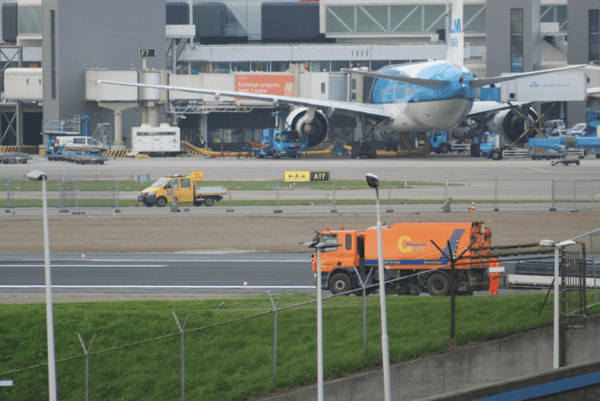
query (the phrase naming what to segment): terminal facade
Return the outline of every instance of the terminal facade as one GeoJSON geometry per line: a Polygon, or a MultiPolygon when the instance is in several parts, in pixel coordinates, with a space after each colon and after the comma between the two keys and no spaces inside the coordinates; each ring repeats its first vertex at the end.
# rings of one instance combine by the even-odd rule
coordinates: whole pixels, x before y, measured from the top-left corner
{"type": "MultiPolygon", "coordinates": [[[[322,0],[317,2],[240,1],[236,2],[166,2],[162,0],[95,1],[82,0],[19,0],[2,4],[2,72],[14,67],[42,69],[24,80],[39,80],[40,87],[37,95],[6,98],[4,89],[12,75],[4,73],[1,112],[0,145],[39,145],[44,141],[40,131],[45,121],[71,119],[77,115],[88,115],[90,134],[103,124],[121,125],[123,146],[128,147],[130,128],[145,123],[175,122],[182,128],[182,139],[224,150],[238,150],[250,141],[259,141],[261,130],[279,124],[288,110],[269,105],[196,96],[171,95],[167,98],[161,96],[149,102],[132,97],[92,97],[85,78],[93,71],[141,72],[144,61],[146,70],[165,70],[160,82],[198,85],[227,90],[238,90],[242,78],[269,84],[272,75],[295,81],[295,96],[368,102],[371,80],[351,77],[339,71],[343,68],[368,68],[374,71],[386,65],[445,58],[446,46],[444,42],[446,6],[445,0],[411,1],[322,0]],[[140,58],[140,49],[154,49],[154,57],[140,58]]],[[[599,18],[600,2],[591,0],[465,0],[464,21],[467,66],[479,77],[565,66],[600,62],[599,18]]],[[[354,117],[334,115],[330,122],[329,143],[338,140],[351,142],[361,139],[361,126],[354,117]]],[[[585,120],[585,101],[559,105],[548,111],[548,118],[567,118],[569,126],[585,120]]],[[[378,133],[376,140],[383,142],[394,138],[394,133],[378,133]]],[[[600,86],[597,77],[590,73],[589,87],[600,86]]]]}

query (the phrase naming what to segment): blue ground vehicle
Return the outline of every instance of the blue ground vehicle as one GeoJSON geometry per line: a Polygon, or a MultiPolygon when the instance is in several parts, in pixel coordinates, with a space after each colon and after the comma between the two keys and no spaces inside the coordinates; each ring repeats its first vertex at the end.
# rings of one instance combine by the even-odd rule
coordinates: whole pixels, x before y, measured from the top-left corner
{"type": "Polygon", "coordinates": [[[301,156],[301,152],[305,151],[308,145],[308,138],[302,138],[298,131],[292,130],[263,129],[261,144],[250,143],[243,149],[253,153],[255,157],[260,158],[271,157],[275,159],[282,157],[298,158],[301,156]]]}

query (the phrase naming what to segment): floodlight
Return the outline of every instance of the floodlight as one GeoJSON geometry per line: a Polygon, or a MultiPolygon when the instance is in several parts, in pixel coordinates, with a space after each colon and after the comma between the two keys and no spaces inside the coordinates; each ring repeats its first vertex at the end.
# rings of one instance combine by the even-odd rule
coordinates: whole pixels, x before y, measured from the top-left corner
{"type": "Polygon", "coordinates": [[[29,172],[26,176],[27,179],[34,181],[46,180],[47,179],[47,175],[43,172],[38,170],[36,170],[29,172]]]}
{"type": "Polygon", "coordinates": [[[366,176],[366,180],[369,186],[373,188],[378,188],[379,184],[379,179],[376,175],[369,173],[366,176]]]}

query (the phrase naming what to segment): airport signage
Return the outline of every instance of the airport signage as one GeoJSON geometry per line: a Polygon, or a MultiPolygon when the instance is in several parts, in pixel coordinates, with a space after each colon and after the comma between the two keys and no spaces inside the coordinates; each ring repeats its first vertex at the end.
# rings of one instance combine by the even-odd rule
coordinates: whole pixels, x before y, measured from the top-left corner
{"type": "Polygon", "coordinates": [[[294,75],[288,74],[236,74],[235,79],[236,91],[254,94],[263,94],[283,96],[289,97],[294,96],[295,86],[295,79],[294,75]]]}
{"type": "Polygon", "coordinates": [[[284,171],[284,181],[287,182],[326,182],[330,180],[330,172],[326,172],[296,171],[284,171]]]}
{"type": "Polygon", "coordinates": [[[155,49],[140,49],[139,51],[140,57],[155,57],[155,49]]]}

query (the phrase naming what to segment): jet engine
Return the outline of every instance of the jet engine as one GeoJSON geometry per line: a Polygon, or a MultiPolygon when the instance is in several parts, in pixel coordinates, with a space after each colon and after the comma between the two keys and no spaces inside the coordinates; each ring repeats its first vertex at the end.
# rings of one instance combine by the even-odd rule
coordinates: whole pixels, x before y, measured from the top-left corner
{"type": "Polygon", "coordinates": [[[329,127],[328,120],[325,114],[319,110],[299,107],[295,109],[287,116],[286,121],[289,126],[294,130],[298,131],[302,138],[308,138],[308,148],[313,147],[318,145],[326,139],[329,127]]]}
{"type": "MultiPolygon", "coordinates": [[[[502,134],[510,144],[516,141],[531,124],[525,122],[523,118],[517,114],[513,109],[498,112],[495,116],[492,123],[494,132],[502,134]]],[[[520,111],[532,123],[538,119],[538,113],[532,108],[520,111]]],[[[516,143],[520,144],[529,142],[527,141],[536,135],[536,131],[532,129],[516,143]]]]}

